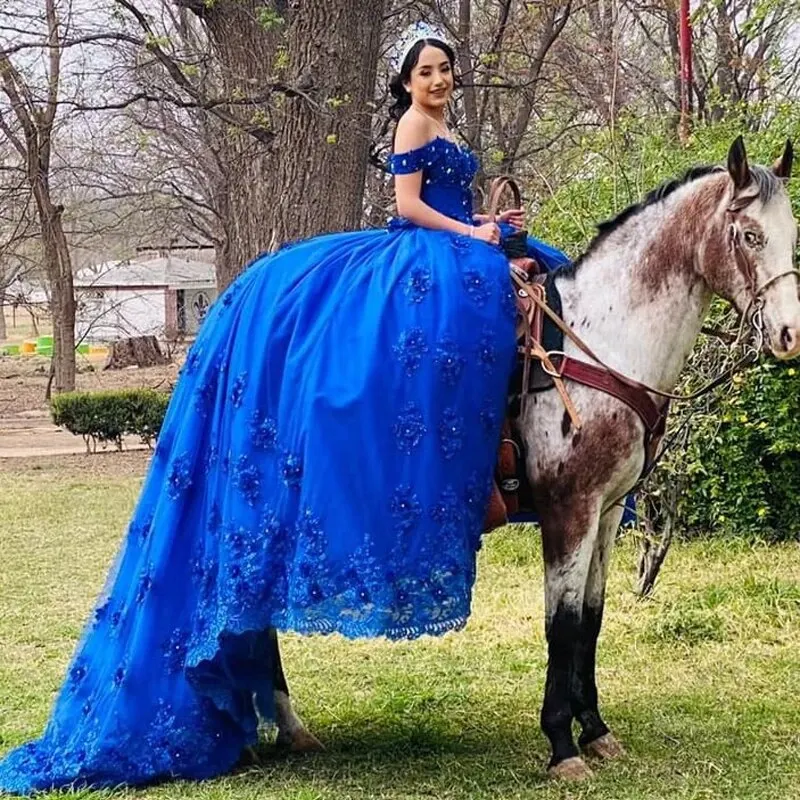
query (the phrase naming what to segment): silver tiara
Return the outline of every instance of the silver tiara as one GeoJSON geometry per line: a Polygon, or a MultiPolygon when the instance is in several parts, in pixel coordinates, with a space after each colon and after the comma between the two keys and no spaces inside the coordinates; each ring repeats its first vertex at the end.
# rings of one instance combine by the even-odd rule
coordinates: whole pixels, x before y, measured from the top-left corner
{"type": "Polygon", "coordinates": [[[411,50],[418,42],[429,39],[435,39],[449,44],[445,31],[424,21],[419,21],[409,26],[394,45],[390,58],[390,67],[395,74],[399,74],[406,58],[411,50]]]}

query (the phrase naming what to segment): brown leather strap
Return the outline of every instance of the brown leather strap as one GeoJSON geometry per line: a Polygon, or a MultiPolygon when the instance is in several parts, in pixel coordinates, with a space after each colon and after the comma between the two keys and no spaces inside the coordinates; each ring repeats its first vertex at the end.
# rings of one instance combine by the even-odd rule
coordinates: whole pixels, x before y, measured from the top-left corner
{"type": "Polygon", "coordinates": [[[621,381],[613,374],[600,367],[577,360],[564,355],[557,366],[562,378],[602,391],[615,397],[627,405],[638,414],[649,434],[655,435],[663,428],[665,416],[662,410],[658,408],[647,392],[642,388],[634,386],[626,381],[621,381]]]}
{"type": "Polygon", "coordinates": [[[516,442],[512,439],[512,432],[509,420],[505,418],[502,429],[502,437],[498,453],[497,469],[496,478],[508,515],[516,514],[519,510],[518,483],[519,462],[520,455],[518,451],[516,442]]]}
{"type": "Polygon", "coordinates": [[[482,532],[487,533],[508,523],[508,510],[503,496],[496,482],[493,480],[491,492],[483,522],[482,532]]]}
{"type": "Polygon", "coordinates": [[[564,385],[562,378],[551,360],[551,355],[541,346],[543,319],[541,311],[548,308],[545,295],[544,277],[527,284],[527,294],[517,293],[517,302],[522,326],[521,337],[523,345],[518,349],[523,358],[521,409],[524,414],[530,379],[531,360],[535,359],[541,362],[546,372],[550,375],[575,428],[579,430],[582,428],[582,421],[564,385]]]}
{"type": "Polygon", "coordinates": [[[509,516],[517,513],[520,507],[518,478],[520,453],[514,440],[509,419],[505,418],[503,423],[494,479],[491,493],[483,523],[483,531],[488,532],[507,523],[509,516]]]}
{"type": "Polygon", "coordinates": [[[508,189],[512,192],[515,208],[521,207],[522,201],[520,188],[514,178],[508,175],[503,175],[493,179],[489,193],[488,214],[493,222],[496,218],[499,208],[500,199],[504,190],[508,189]]]}
{"type": "MultiPolygon", "coordinates": [[[[719,376],[695,392],[684,395],[663,391],[647,385],[626,376],[612,368],[599,358],[587,344],[568,326],[564,322],[545,302],[533,294],[531,300],[541,307],[544,314],[548,316],[558,329],[586,355],[593,361],[612,375],[619,381],[665,399],[681,401],[691,401],[703,396],[727,380],[744,366],[748,365],[753,362],[754,358],[752,354],[747,354],[719,376]]],[[[517,287],[517,298],[529,292],[529,283],[512,270],[511,275],[517,287]]]]}

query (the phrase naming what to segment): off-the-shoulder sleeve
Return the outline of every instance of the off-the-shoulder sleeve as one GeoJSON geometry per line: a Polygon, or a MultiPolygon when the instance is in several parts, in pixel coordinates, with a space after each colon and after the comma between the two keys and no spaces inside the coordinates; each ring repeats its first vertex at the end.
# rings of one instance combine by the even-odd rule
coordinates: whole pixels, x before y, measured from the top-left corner
{"type": "Polygon", "coordinates": [[[392,154],[389,158],[388,164],[390,173],[397,175],[411,174],[432,166],[437,156],[437,142],[434,140],[418,148],[402,153],[398,153],[392,154]]]}

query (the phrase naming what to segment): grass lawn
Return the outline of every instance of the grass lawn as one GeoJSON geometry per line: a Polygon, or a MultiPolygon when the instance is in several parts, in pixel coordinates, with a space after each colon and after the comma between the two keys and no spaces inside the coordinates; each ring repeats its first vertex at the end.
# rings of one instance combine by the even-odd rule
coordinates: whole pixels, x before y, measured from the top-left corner
{"type": "MultiPolygon", "coordinates": [[[[122,793],[127,798],[285,799],[350,798],[590,798],[598,800],[712,798],[782,800],[800,797],[800,547],[709,543],[673,546],[653,601],[638,603],[632,594],[634,547],[624,541],[617,550],[600,650],[599,681],[606,718],[629,752],[621,762],[598,766],[593,781],[577,786],[552,785],[543,777],[548,745],[537,727],[546,665],[542,625],[542,568],[536,531],[529,528],[508,528],[491,534],[482,553],[473,617],[465,632],[411,643],[346,642],[336,638],[285,638],[284,658],[297,705],[312,731],[327,745],[327,753],[309,758],[277,758],[265,745],[263,765],[205,784],[176,783],[122,793]]],[[[39,734],[86,616],[102,584],[142,480],[137,469],[89,471],[89,462],[76,459],[39,468],[0,469],[0,751],[39,734]]]]}

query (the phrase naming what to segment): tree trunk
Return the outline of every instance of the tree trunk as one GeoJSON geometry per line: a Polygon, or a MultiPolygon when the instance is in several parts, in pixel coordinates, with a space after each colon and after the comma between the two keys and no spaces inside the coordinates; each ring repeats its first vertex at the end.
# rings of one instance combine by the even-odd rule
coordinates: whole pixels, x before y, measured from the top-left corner
{"type": "Polygon", "coordinates": [[[656,536],[649,530],[645,532],[640,542],[637,570],[638,575],[637,594],[641,598],[649,597],[653,593],[657,579],[673,539],[672,519],[668,517],[665,524],[664,529],[660,536],[656,536]]]}
{"type": "MultiPolygon", "coordinates": [[[[267,144],[242,131],[228,130],[220,155],[226,163],[225,177],[218,187],[218,202],[227,241],[217,255],[217,282],[222,291],[254,257],[285,242],[323,232],[356,228],[361,218],[364,183],[370,136],[370,120],[384,0],[310,0],[301,4],[275,3],[265,5],[262,0],[221,0],[201,7],[199,12],[207,25],[223,70],[228,94],[268,84],[277,74],[282,82],[297,89],[297,95],[275,94],[268,103],[230,110],[248,121],[258,119],[272,139],[267,144]]],[[[182,5],[195,9],[187,0],[177,0],[182,5]]]]}
{"type": "Polygon", "coordinates": [[[53,378],[52,387],[55,393],[74,391],[76,371],[75,340],[75,324],[76,306],[74,294],[71,258],[61,218],[63,207],[51,204],[46,180],[38,180],[33,187],[42,226],[42,237],[45,265],[51,290],[51,308],[53,328],[53,378]]]}
{"type": "MultiPolygon", "coordinates": [[[[673,94],[676,106],[679,110],[681,95],[681,67],[678,14],[675,7],[667,3],[665,10],[666,17],[667,35],[669,43],[671,61],[673,68],[672,72],[673,94]]],[[[677,136],[680,120],[680,110],[670,117],[670,127],[677,136]]]]}
{"type": "Polygon", "coordinates": [[[640,541],[637,567],[638,581],[637,592],[640,598],[646,598],[653,593],[657,579],[674,537],[674,530],[678,492],[677,487],[673,481],[664,491],[664,495],[646,494],[644,498],[645,510],[643,517],[643,535],[640,541]]]}
{"type": "Polygon", "coordinates": [[[716,50],[717,86],[720,102],[716,104],[712,110],[712,121],[719,121],[724,118],[726,110],[726,104],[735,99],[734,92],[735,87],[734,78],[734,44],[732,27],[733,23],[724,0],[717,5],[716,24],[716,50]]]}
{"type": "MultiPolygon", "coordinates": [[[[547,8],[542,16],[534,50],[530,58],[524,83],[525,87],[516,102],[517,109],[506,129],[503,146],[504,155],[500,164],[501,172],[512,174],[516,171],[516,159],[528,130],[532,114],[540,91],[539,82],[548,54],[562,32],[571,14],[571,4],[566,2],[547,8]]],[[[611,59],[614,71],[618,71],[617,59],[611,59]]],[[[615,99],[612,91],[612,105],[615,99]]]]}
{"type": "MultiPolygon", "coordinates": [[[[216,276],[218,288],[221,293],[253,257],[271,248],[272,236],[270,221],[272,204],[267,192],[275,160],[272,148],[239,129],[229,127],[222,132],[218,147],[219,158],[222,168],[213,183],[214,205],[218,213],[224,241],[216,250],[216,276]]],[[[266,7],[262,0],[221,0],[212,4],[178,0],[178,4],[195,11],[207,26],[220,67],[225,96],[239,97],[268,84],[272,79],[284,27],[276,22],[267,30],[259,21],[258,12],[266,7]]],[[[268,105],[261,106],[253,104],[242,108],[230,107],[231,114],[247,121],[259,114],[265,129],[272,131],[274,127],[273,113],[268,105]]]]}
{"type": "Polygon", "coordinates": [[[26,308],[28,312],[31,319],[31,323],[33,335],[36,337],[39,335],[38,322],[34,307],[31,305],[27,305],[26,308]]]}
{"type": "Polygon", "coordinates": [[[0,289],[0,342],[4,342],[7,337],[7,329],[5,317],[5,291],[0,289]]]}
{"type": "Polygon", "coordinates": [[[53,386],[58,393],[75,389],[75,305],[71,259],[62,222],[63,205],[53,205],[50,184],[50,172],[54,126],[59,104],[62,47],[61,30],[56,0],[46,0],[44,4],[48,35],[46,46],[42,46],[41,55],[45,54],[47,89],[39,105],[33,99],[41,93],[27,84],[24,74],[14,67],[7,54],[0,48],[0,87],[8,99],[22,133],[18,136],[12,132],[7,121],[0,115],[0,128],[18,152],[26,165],[27,180],[34,197],[40,224],[44,263],[51,289],[54,346],[51,378],[47,387],[48,398],[53,386]]]}
{"type": "Polygon", "coordinates": [[[365,174],[370,140],[370,105],[373,95],[383,3],[373,0],[320,0],[304,4],[304,13],[295,19],[290,34],[290,81],[294,84],[312,83],[314,99],[322,105],[330,104],[335,111],[328,115],[321,114],[302,98],[292,98],[285,104],[285,119],[278,142],[280,157],[278,162],[275,211],[275,232],[278,242],[331,230],[356,228],[361,218],[365,174]]]}
{"type": "Polygon", "coordinates": [[[129,338],[112,343],[107,362],[103,369],[121,369],[133,366],[146,367],[166,364],[170,360],[163,354],[155,336],[149,335],[129,338]]]}

